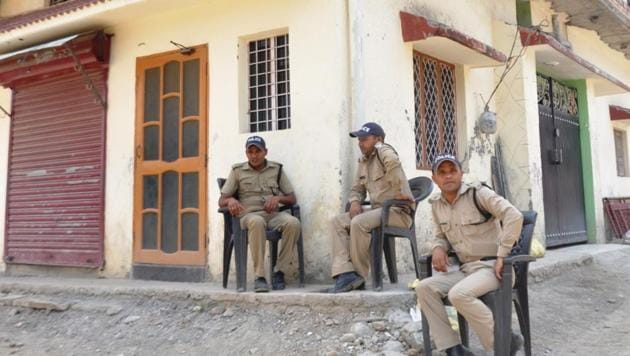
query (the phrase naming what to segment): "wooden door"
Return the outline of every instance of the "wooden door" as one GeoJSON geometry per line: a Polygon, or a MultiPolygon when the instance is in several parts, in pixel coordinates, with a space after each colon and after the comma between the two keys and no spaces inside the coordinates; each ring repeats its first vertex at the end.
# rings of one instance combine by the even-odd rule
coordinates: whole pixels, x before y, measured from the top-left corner
{"type": "Polygon", "coordinates": [[[137,58],[136,83],[136,124],[134,204],[134,263],[177,265],[206,265],[207,247],[206,227],[207,135],[207,46],[197,46],[192,54],[183,54],[178,51],[137,58]]]}

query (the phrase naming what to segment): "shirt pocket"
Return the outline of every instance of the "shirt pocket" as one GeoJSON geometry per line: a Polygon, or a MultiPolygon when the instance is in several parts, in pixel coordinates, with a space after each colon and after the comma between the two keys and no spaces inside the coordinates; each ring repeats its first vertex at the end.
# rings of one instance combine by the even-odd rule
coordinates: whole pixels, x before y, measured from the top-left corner
{"type": "Polygon", "coordinates": [[[239,190],[240,190],[242,194],[257,192],[260,192],[260,189],[258,185],[258,181],[257,177],[252,176],[250,177],[246,177],[242,178],[239,185],[240,185],[239,190]]]}
{"type": "Polygon", "coordinates": [[[451,229],[451,225],[450,222],[446,221],[444,222],[439,222],[438,226],[439,226],[440,231],[443,233],[447,233],[451,229]]]}
{"type": "Polygon", "coordinates": [[[438,225],[439,230],[444,234],[447,241],[449,245],[452,250],[458,251],[462,246],[463,241],[458,238],[458,234],[455,233],[453,225],[450,221],[446,221],[442,222],[439,222],[438,225]]]}
{"type": "Polygon", "coordinates": [[[479,212],[475,210],[476,211],[471,211],[461,215],[461,225],[464,226],[477,226],[482,225],[486,223],[486,220],[484,216],[479,212]]]}
{"type": "Polygon", "coordinates": [[[471,219],[469,224],[462,224],[461,228],[464,238],[467,242],[467,249],[470,256],[483,257],[496,255],[498,235],[499,233],[495,220],[488,221],[484,223],[479,223],[479,219],[471,219]]]}
{"type": "Polygon", "coordinates": [[[370,182],[375,190],[380,191],[384,191],[388,189],[388,182],[386,178],[386,174],[380,169],[372,169],[370,173],[370,182]]]}
{"type": "Polygon", "coordinates": [[[265,192],[269,192],[273,195],[275,196],[280,194],[280,190],[279,185],[276,178],[274,177],[270,177],[266,179],[265,178],[264,184],[264,188],[263,186],[265,192]]]}

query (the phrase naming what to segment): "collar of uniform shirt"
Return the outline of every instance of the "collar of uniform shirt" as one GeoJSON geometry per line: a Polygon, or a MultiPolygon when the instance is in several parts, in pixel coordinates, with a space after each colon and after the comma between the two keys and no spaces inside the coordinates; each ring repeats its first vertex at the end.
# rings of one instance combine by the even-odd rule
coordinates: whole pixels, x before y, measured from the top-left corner
{"type": "Polygon", "coordinates": [[[470,186],[462,182],[456,197],[452,204],[448,203],[448,201],[447,201],[442,193],[440,193],[440,198],[444,203],[448,204],[453,205],[458,201],[460,197],[468,191],[469,188],[470,190],[470,186]]]}
{"type": "MultiPolygon", "coordinates": [[[[268,168],[268,162],[266,158],[264,161],[264,165],[262,169],[259,171],[262,171],[268,168]]],[[[247,163],[247,166],[244,168],[250,170],[255,170],[248,161],[247,163]]]]}
{"type": "Polygon", "coordinates": [[[366,161],[373,157],[377,154],[377,150],[375,147],[372,152],[369,155],[365,156],[367,155],[362,155],[362,159],[365,161],[366,161]]]}

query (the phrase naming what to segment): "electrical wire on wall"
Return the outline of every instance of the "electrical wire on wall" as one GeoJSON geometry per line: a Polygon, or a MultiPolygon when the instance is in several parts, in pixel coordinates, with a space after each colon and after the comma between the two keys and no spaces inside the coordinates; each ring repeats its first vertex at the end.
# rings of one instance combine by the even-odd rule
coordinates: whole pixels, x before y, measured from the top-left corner
{"type": "MultiPolygon", "coordinates": [[[[520,32],[517,25],[516,30],[509,54],[508,58],[506,61],[503,71],[500,76],[498,81],[488,99],[484,101],[484,110],[479,119],[479,128],[483,134],[495,134],[497,129],[496,122],[496,113],[489,110],[489,105],[491,100],[511,70],[515,67],[519,60],[525,53],[527,46],[522,46],[518,54],[514,56],[514,51],[516,46],[516,42],[520,32]]],[[[544,19],[537,25],[532,27],[536,29],[536,34],[542,31],[542,26],[548,26],[548,21],[544,19]]],[[[529,42],[529,37],[533,34],[530,33],[525,43],[529,42]]]]}
{"type": "MultiPolygon", "coordinates": [[[[482,94],[478,93],[481,98],[484,108],[477,121],[475,128],[475,134],[470,138],[465,152],[465,156],[462,161],[467,165],[474,152],[479,156],[483,156],[487,154],[491,154],[490,161],[490,176],[487,181],[503,196],[509,197],[510,191],[503,165],[504,160],[502,150],[500,136],[493,139],[488,135],[497,133],[497,121],[495,112],[490,111],[490,102],[500,87],[525,53],[527,46],[521,46],[520,50],[515,55],[516,43],[520,34],[519,25],[511,23],[505,22],[506,25],[515,27],[515,33],[507,59],[496,83],[490,95],[486,100],[482,94]]],[[[536,30],[529,33],[522,43],[529,43],[531,35],[537,35],[543,32],[542,28],[548,26],[548,22],[545,18],[538,25],[530,27],[536,30]]],[[[508,87],[507,94],[518,104],[512,92],[508,87]]]]}
{"type": "Polygon", "coordinates": [[[1,104],[0,107],[0,111],[1,111],[3,115],[0,116],[0,118],[5,118],[5,117],[10,119],[12,116],[12,114],[5,109],[1,104]]]}

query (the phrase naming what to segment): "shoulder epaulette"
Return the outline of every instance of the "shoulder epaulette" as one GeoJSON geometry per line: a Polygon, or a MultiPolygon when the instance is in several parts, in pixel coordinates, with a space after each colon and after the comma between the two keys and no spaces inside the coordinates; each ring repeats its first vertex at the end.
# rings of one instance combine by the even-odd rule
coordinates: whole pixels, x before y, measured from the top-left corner
{"type": "Polygon", "coordinates": [[[240,162],[242,163],[237,163],[232,165],[232,170],[234,170],[238,168],[241,168],[243,165],[244,164],[248,162],[240,162]]]}

